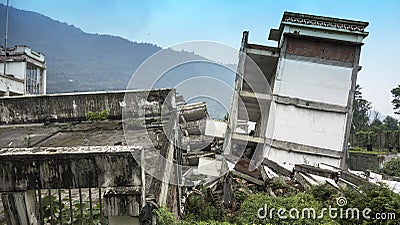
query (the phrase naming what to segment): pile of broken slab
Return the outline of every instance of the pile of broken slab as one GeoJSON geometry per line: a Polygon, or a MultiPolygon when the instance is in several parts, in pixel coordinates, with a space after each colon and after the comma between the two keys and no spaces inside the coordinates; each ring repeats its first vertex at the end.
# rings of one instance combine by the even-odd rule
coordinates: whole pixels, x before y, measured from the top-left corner
{"type": "Polygon", "coordinates": [[[187,167],[183,171],[182,177],[184,188],[182,199],[184,208],[184,201],[191,195],[205,195],[201,190],[206,190],[215,200],[220,202],[232,209],[235,210],[237,203],[235,197],[235,193],[242,192],[246,195],[261,192],[266,192],[273,196],[283,196],[287,191],[294,192],[301,192],[310,188],[315,185],[319,185],[326,184],[338,190],[345,187],[357,188],[362,185],[376,185],[385,184],[396,193],[400,193],[400,179],[395,177],[391,177],[371,171],[355,171],[342,169],[337,167],[322,163],[317,165],[297,164],[281,164],[265,158],[260,166],[253,170],[249,170],[250,162],[245,153],[237,162],[231,162],[223,157],[224,135],[215,135],[224,133],[227,126],[216,125],[226,122],[210,119],[207,113],[206,104],[204,103],[186,104],[180,107],[179,122],[182,134],[183,165],[187,167]],[[285,188],[279,187],[272,185],[278,181],[285,183],[285,188]]]}

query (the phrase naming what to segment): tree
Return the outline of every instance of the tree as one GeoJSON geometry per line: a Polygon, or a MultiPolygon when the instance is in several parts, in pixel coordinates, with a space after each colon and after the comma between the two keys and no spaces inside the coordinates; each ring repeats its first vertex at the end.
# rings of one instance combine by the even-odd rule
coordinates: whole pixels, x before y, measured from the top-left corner
{"type": "Polygon", "coordinates": [[[399,125],[399,121],[396,119],[390,116],[386,116],[386,117],[383,121],[383,123],[386,129],[391,130],[397,130],[399,128],[398,123],[399,125]]]}
{"type": "Polygon", "coordinates": [[[392,105],[393,103],[393,109],[395,110],[395,114],[400,114],[400,85],[396,86],[398,87],[392,89],[391,92],[393,96],[392,105]]]}
{"type": "Polygon", "coordinates": [[[383,172],[388,175],[393,176],[400,176],[400,158],[396,158],[389,161],[384,164],[382,169],[380,170],[383,172]]]}
{"type": "Polygon", "coordinates": [[[374,133],[379,133],[384,131],[385,127],[382,121],[378,118],[374,118],[369,127],[370,127],[370,130],[376,132],[374,133]]]}
{"type": "Polygon", "coordinates": [[[360,85],[356,85],[356,88],[354,96],[353,109],[352,132],[356,132],[367,129],[368,128],[369,118],[368,113],[371,108],[371,104],[368,100],[364,99],[363,100],[361,89],[362,89],[360,85]]]}

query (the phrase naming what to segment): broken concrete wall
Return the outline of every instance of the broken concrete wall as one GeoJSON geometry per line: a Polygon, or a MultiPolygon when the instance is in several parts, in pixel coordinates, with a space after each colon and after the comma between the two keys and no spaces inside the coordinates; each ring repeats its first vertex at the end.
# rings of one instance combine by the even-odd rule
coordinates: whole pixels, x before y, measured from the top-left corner
{"type": "Polygon", "coordinates": [[[86,120],[89,111],[96,112],[100,112],[103,110],[108,110],[108,119],[122,119],[122,108],[127,105],[138,108],[144,104],[146,109],[145,116],[156,116],[160,114],[160,109],[159,104],[164,102],[168,94],[172,90],[168,89],[159,89],[161,90],[143,91],[130,91],[127,93],[137,93],[134,98],[129,98],[130,103],[124,102],[125,91],[102,92],[90,93],[82,93],[56,94],[40,96],[28,96],[16,97],[0,98],[0,124],[34,123],[50,121],[59,121],[86,120]]]}
{"type": "Polygon", "coordinates": [[[329,64],[316,63],[305,61],[299,61],[303,58],[293,56],[282,60],[284,64],[277,75],[277,80],[274,87],[274,94],[318,102],[333,104],[343,106],[347,106],[347,102],[350,88],[351,88],[351,80],[352,68],[350,67],[336,66],[333,61],[329,64]]]}
{"type": "Polygon", "coordinates": [[[83,147],[64,148],[62,147],[54,148],[38,148],[2,149],[0,155],[0,192],[11,192],[37,189],[76,188],[101,187],[132,186],[136,186],[141,185],[141,166],[135,161],[131,152],[139,149],[131,149],[125,146],[116,146],[112,147],[106,146],[89,146],[83,147]]]}
{"type": "Polygon", "coordinates": [[[350,169],[354,170],[358,170],[362,171],[367,170],[377,170],[383,167],[384,164],[392,159],[400,157],[400,153],[388,154],[371,154],[365,153],[349,152],[349,157],[348,164],[350,169]]]}
{"type": "Polygon", "coordinates": [[[339,151],[342,151],[344,130],[346,119],[346,115],[342,113],[337,113],[315,110],[311,110],[294,106],[289,106],[280,104],[276,104],[276,108],[275,129],[273,138],[279,140],[283,140],[296,143],[339,151]]]}

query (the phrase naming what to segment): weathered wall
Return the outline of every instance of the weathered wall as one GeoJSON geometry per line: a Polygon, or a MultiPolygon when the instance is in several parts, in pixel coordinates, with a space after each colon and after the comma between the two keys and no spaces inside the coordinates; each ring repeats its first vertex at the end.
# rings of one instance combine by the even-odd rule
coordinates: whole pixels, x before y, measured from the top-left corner
{"type": "Polygon", "coordinates": [[[326,164],[338,167],[340,166],[341,159],[339,158],[329,157],[313,154],[308,154],[300,153],[292,151],[288,151],[271,147],[267,147],[267,149],[265,149],[265,158],[274,162],[281,164],[287,164],[291,165],[298,164],[306,164],[314,166],[318,166],[319,163],[326,163],[326,164]]]}
{"type": "MultiPolygon", "coordinates": [[[[171,89],[159,89],[161,90],[143,91],[129,91],[129,94],[135,96],[127,98],[131,103],[124,103],[125,91],[102,92],[90,93],[79,93],[57,94],[38,96],[28,96],[18,97],[0,98],[0,124],[33,123],[39,122],[54,121],[86,120],[89,111],[95,112],[99,112],[103,110],[109,110],[108,118],[113,119],[120,119],[122,116],[122,107],[128,105],[132,108],[139,108],[139,105],[146,107],[146,116],[156,116],[160,114],[159,103],[163,103],[171,89]]],[[[140,117],[145,115],[136,115],[140,117]]]]}
{"type": "Polygon", "coordinates": [[[352,68],[321,64],[289,59],[283,59],[283,63],[280,69],[274,88],[274,93],[283,96],[294,97],[302,99],[333,104],[344,106],[347,106],[348,94],[351,87],[351,78],[352,68]]]}
{"type": "MultiPolygon", "coordinates": [[[[7,68],[6,74],[11,75],[12,75],[16,78],[21,79],[25,79],[26,63],[26,62],[17,61],[15,62],[7,62],[7,68]]],[[[4,70],[4,63],[0,63],[0,71],[3,72],[4,70]]]]}
{"type": "Polygon", "coordinates": [[[346,115],[341,113],[326,112],[322,111],[305,109],[303,108],[273,103],[276,104],[275,111],[276,116],[269,125],[275,127],[273,135],[271,137],[271,131],[266,135],[274,139],[287,141],[317,147],[325,148],[338,151],[341,151],[343,144],[343,138],[345,127],[346,115]]]}
{"type": "Polygon", "coordinates": [[[377,170],[383,167],[384,164],[392,159],[400,157],[400,153],[388,154],[369,154],[353,152],[349,153],[348,165],[349,163],[349,168],[353,170],[377,170]]]}
{"type": "Polygon", "coordinates": [[[9,89],[8,91],[13,93],[20,94],[20,95],[24,94],[25,86],[24,88],[24,83],[20,81],[17,79],[9,78],[2,76],[0,76],[0,91],[3,92],[7,92],[7,86],[9,89]]]}
{"type": "Polygon", "coordinates": [[[93,146],[83,147],[64,148],[62,147],[54,148],[2,149],[0,153],[0,192],[12,192],[39,189],[74,188],[132,186],[137,186],[141,185],[141,169],[139,165],[132,156],[132,152],[139,150],[123,146],[93,146]]]}
{"type": "Polygon", "coordinates": [[[301,38],[288,37],[287,44],[286,53],[289,54],[311,57],[319,59],[331,60],[345,62],[349,63],[353,63],[355,51],[355,45],[350,45],[340,44],[336,42],[329,42],[324,40],[301,38]]]}

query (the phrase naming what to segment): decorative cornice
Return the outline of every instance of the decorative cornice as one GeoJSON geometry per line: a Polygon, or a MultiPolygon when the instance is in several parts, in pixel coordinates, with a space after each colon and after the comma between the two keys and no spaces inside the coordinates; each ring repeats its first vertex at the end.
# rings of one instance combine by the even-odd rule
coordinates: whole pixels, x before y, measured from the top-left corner
{"type": "MultiPolygon", "coordinates": [[[[39,61],[33,58],[29,57],[25,55],[8,55],[7,57],[7,61],[11,60],[15,62],[23,62],[25,61],[33,64],[40,67],[44,68],[46,67],[44,62],[39,61]]],[[[2,56],[0,56],[0,61],[4,61],[4,55],[2,56]]]]}
{"type": "Polygon", "coordinates": [[[334,28],[342,30],[346,30],[356,32],[365,32],[366,27],[369,26],[367,22],[354,21],[350,20],[339,19],[327,17],[315,16],[303,14],[291,13],[286,12],[283,17],[282,22],[287,22],[291,23],[309,25],[314,26],[334,28]]]}

